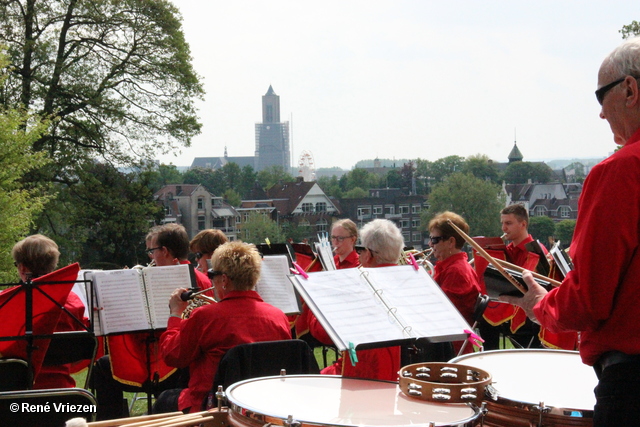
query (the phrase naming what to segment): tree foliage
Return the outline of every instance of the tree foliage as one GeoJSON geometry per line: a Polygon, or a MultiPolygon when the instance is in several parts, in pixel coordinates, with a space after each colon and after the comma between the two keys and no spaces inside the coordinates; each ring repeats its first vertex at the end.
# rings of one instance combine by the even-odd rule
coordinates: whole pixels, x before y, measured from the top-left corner
{"type": "Polygon", "coordinates": [[[267,190],[275,184],[279,182],[289,182],[294,181],[294,177],[290,174],[286,172],[282,166],[276,166],[274,165],[262,170],[257,173],[257,180],[263,189],[267,190]]]}
{"type": "Polygon", "coordinates": [[[499,174],[498,170],[495,164],[487,155],[477,154],[478,155],[471,156],[466,159],[462,168],[462,172],[471,174],[477,178],[491,181],[497,183],[499,174]]]}
{"type": "Polygon", "coordinates": [[[499,235],[500,227],[500,210],[504,205],[503,196],[500,191],[500,187],[490,182],[479,179],[470,174],[454,173],[448,177],[441,183],[434,187],[429,200],[430,208],[421,214],[421,222],[423,230],[426,230],[428,223],[437,213],[445,211],[452,211],[462,216],[470,226],[470,234],[475,235],[494,236],[499,235]]]}
{"type": "Polygon", "coordinates": [[[526,184],[530,179],[532,183],[545,183],[549,182],[553,174],[553,172],[549,166],[543,163],[537,163],[517,161],[509,164],[505,170],[503,177],[504,181],[509,184],[526,184]]]}
{"type": "Polygon", "coordinates": [[[548,248],[550,238],[553,238],[555,231],[555,224],[553,220],[547,216],[536,216],[530,218],[528,230],[531,235],[537,240],[538,240],[548,248]]]}
{"type": "Polygon", "coordinates": [[[122,163],[138,158],[153,158],[154,154],[168,152],[190,144],[191,138],[199,132],[201,126],[197,121],[194,100],[202,97],[203,91],[198,77],[192,68],[189,48],[184,39],[178,9],[166,0],[13,0],[0,2],[0,44],[7,45],[13,72],[1,100],[6,106],[31,106],[40,116],[52,118],[50,132],[33,143],[34,151],[44,151],[55,160],[55,167],[42,179],[75,180],[74,166],[98,155],[122,163]]]}
{"type": "Polygon", "coordinates": [[[618,32],[622,34],[622,38],[625,39],[636,36],[640,34],[640,24],[638,21],[634,20],[628,25],[624,25],[620,31],[618,32]]]}
{"type": "Polygon", "coordinates": [[[271,243],[285,243],[285,236],[276,222],[259,212],[251,212],[248,216],[247,220],[242,223],[240,227],[240,236],[243,241],[256,244],[263,243],[268,238],[271,243]]]}
{"type": "Polygon", "coordinates": [[[563,220],[555,224],[555,236],[557,240],[559,240],[563,248],[570,247],[571,243],[575,229],[576,224],[576,220],[569,219],[567,220],[563,220]]]}

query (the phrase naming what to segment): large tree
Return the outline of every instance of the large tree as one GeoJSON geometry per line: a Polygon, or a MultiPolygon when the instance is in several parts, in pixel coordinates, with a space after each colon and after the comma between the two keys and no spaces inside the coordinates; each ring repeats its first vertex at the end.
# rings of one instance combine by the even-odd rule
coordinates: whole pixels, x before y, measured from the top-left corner
{"type": "Polygon", "coordinates": [[[184,39],[178,9],[166,0],[5,0],[0,3],[0,43],[7,46],[13,70],[8,86],[0,101],[9,106],[28,106],[42,117],[51,118],[50,132],[33,143],[34,151],[43,151],[56,161],[46,175],[35,176],[31,179],[57,180],[63,182],[76,181],[78,177],[73,168],[96,156],[122,163],[141,158],[153,158],[155,154],[168,152],[190,144],[191,138],[200,131],[193,102],[204,94],[199,78],[192,68],[189,47],[184,39]]]}
{"type": "Polygon", "coordinates": [[[470,227],[470,235],[496,236],[500,234],[500,210],[504,205],[503,196],[498,185],[477,178],[470,174],[454,173],[448,177],[441,183],[434,187],[429,199],[429,209],[421,213],[421,222],[425,231],[430,219],[440,212],[447,211],[452,211],[464,217],[470,227]]]}
{"type": "Polygon", "coordinates": [[[555,223],[550,217],[546,216],[535,216],[530,218],[528,229],[529,233],[537,240],[538,240],[548,248],[550,247],[549,241],[553,238],[555,230],[555,223]]]}

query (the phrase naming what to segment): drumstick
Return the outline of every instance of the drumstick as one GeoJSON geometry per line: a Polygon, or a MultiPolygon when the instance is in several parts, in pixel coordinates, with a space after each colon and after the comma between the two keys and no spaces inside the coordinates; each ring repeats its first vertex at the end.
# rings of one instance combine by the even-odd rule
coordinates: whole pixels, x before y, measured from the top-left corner
{"type": "Polygon", "coordinates": [[[97,421],[88,423],[88,427],[114,427],[126,425],[128,426],[132,424],[141,422],[142,421],[150,421],[158,419],[165,418],[173,416],[184,415],[181,411],[177,411],[177,412],[148,415],[130,418],[112,419],[113,420],[97,421]]]}
{"type": "MultiPolygon", "coordinates": [[[[553,286],[558,288],[562,283],[558,281],[551,278],[535,272],[531,271],[531,274],[536,278],[543,281],[549,282],[553,286]]],[[[525,271],[525,269],[521,267],[503,260],[495,258],[495,261],[501,264],[505,268],[517,271],[521,273],[525,271]]]]}
{"type": "Polygon", "coordinates": [[[449,219],[448,222],[469,245],[473,247],[476,251],[494,266],[507,280],[523,294],[527,293],[522,285],[516,281],[516,279],[507,272],[506,272],[504,268],[479,245],[470,237],[463,231],[458,227],[449,219]]]}

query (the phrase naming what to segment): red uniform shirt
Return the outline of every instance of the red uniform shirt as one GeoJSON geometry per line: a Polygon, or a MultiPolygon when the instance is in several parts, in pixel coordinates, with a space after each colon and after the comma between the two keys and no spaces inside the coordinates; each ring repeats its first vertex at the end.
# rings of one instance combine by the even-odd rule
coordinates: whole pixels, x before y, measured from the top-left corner
{"type": "Polygon", "coordinates": [[[579,202],[579,213],[571,247],[574,270],[568,274],[561,286],[551,291],[534,309],[535,315],[542,325],[553,332],[564,331],[581,331],[580,351],[583,362],[592,366],[604,352],[617,350],[629,354],[640,354],[640,322],[635,321],[640,304],[640,167],[640,131],[637,131],[623,147],[607,159],[594,167],[586,178],[579,202]]]}
{"type": "Polygon", "coordinates": [[[354,250],[341,262],[339,255],[334,255],[334,261],[337,269],[355,268],[359,266],[359,254],[354,250]]]}
{"type": "Polygon", "coordinates": [[[179,398],[179,409],[191,408],[191,412],[199,412],[203,400],[212,387],[214,378],[219,362],[227,350],[237,345],[254,342],[290,339],[291,335],[287,318],[282,311],[264,302],[256,291],[233,291],[227,293],[220,302],[201,307],[193,311],[189,319],[184,320],[174,317],[169,318],[168,326],[160,340],[160,349],[162,357],[168,365],[178,367],[189,367],[190,377],[188,388],[183,390],[179,398]]]}
{"type": "Polygon", "coordinates": [[[468,258],[466,252],[460,252],[436,263],[434,280],[440,287],[469,324],[473,324],[473,314],[475,306],[480,290],[477,274],[468,262],[468,258]]]}

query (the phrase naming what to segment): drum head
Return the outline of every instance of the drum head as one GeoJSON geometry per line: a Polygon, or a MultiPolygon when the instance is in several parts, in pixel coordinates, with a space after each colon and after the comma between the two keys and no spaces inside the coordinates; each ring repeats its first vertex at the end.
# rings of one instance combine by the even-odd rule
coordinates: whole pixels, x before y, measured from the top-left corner
{"type": "Polygon", "coordinates": [[[226,392],[231,412],[263,422],[269,422],[280,425],[290,414],[295,420],[304,424],[334,426],[405,426],[426,425],[431,421],[439,425],[465,426],[479,417],[478,409],[467,404],[446,404],[427,402],[406,397],[400,390],[397,383],[371,380],[353,379],[324,375],[293,375],[289,376],[259,378],[233,384],[226,392]]]}
{"type": "Polygon", "coordinates": [[[525,349],[521,350],[501,350],[481,352],[465,355],[452,359],[451,362],[474,366],[487,371],[492,375],[493,381],[492,386],[498,391],[499,401],[508,401],[518,405],[537,405],[542,401],[546,407],[552,407],[555,414],[570,416],[591,416],[596,401],[593,391],[598,381],[593,369],[583,364],[578,352],[558,350],[534,349],[525,349]]]}

